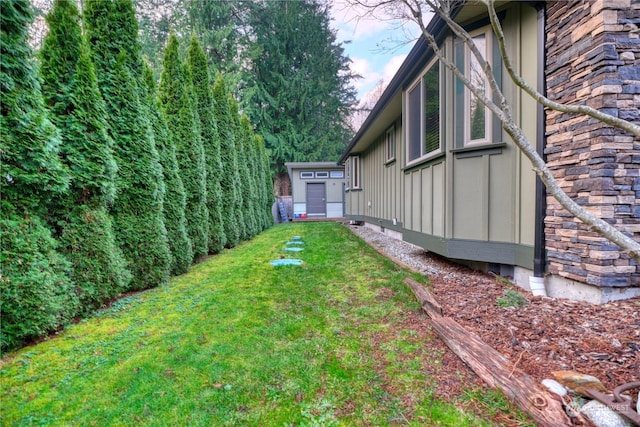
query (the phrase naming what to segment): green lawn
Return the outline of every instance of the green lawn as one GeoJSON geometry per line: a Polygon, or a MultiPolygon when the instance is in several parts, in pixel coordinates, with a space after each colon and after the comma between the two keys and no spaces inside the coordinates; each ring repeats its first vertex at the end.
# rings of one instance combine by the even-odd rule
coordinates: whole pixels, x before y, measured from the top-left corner
{"type": "Polygon", "coordinates": [[[193,267],[189,273],[173,279],[169,285],[118,300],[111,308],[68,328],[55,338],[5,356],[1,366],[0,406],[2,425],[237,426],[428,425],[470,426],[493,425],[497,413],[523,419],[492,390],[470,390],[464,395],[473,396],[475,413],[463,412],[463,401],[442,402],[434,398],[433,381],[421,368],[426,363],[438,366],[441,356],[411,330],[396,332],[406,313],[419,310],[417,302],[402,280],[411,274],[380,256],[342,226],[332,223],[299,223],[278,225],[250,241],[193,267]],[[304,251],[290,255],[283,251],[286,241],[295,235],[303,236],[304,251]],[[303,259],[304,265],[296,267],[272,267],[268,262],[283,256],[303,259]]]}

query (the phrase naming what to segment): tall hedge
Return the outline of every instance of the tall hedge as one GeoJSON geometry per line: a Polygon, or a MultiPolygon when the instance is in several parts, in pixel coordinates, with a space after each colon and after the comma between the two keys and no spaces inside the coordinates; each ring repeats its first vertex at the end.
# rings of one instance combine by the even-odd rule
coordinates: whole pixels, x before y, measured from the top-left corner
{"type": "Polygon", "coordinates": [[[183,183],[181,178],[177,161],[175,144],[170,134],[167,123],[157,96],[153,72],[148,64],[145,64],[143,72],[145,82],[147,86],[147,102],[153,126],[155,141],[163,171],[165,186],[165,194],[163,208],[165,224],[172,257],[171,266],[171,273],[177,275],[187,271],[193,260],[193,253],[190,240],[187,231],[187,225],[185,213],[186,207],[186,195],[183,183]]]}
{"type": "Polygon", "coordinates": [[[176,145],[176,154],[181,177],[186,191],[186,208],[187,230],[192,245],[194,260],[208,253],[209,215],[206,203],[206,175],[204,150],[200,133],[200,123],[197,113],[191,76],[179,57],[179,43],[177,37],[172,32],[164,52],[163,67],[159,89],[159,96],[167,122],[170,134],[176,145]]]}
{"type": "Polygon", "coordinates": [[[99,307],[108,300],[120,294],[127,286],[131,278],[122,253],[116,243],[111,218],[107,211],[115,197],[115,176],[117,168],[113,154],[113,141],[106,132],[106,113],[88,48],[82,36],[77,7],[71,0],[57,0],[46,18],[49,30],[40,53],[43,97],[51,112],[51,118],[61,132],[62,144],[61,148],[62,156],[71,173],[71,190],[58,200],[52,210],[59,232],[60,249],[72,263],[72,278],[80,298],[81,310],[86,311],[99,307]]]}
{"type": "Polygon", "coordinates": [[[220,181],[225,205],[223,217],[227,240],[226,247],[235,247],[241,239],[241,208],[242,200],[240,190],[240,184],[237,155],[232,117],[228,100],[228,93],[222,73],[218,73],[213,86],[214,110],[219,135],[221,159],[223,171],[220,181]]]}
{"type": "Polygon", "coordinates": [[[246,181],[243,176],[246,175],[243,146],[240,133],[240,117],[238,114],[238,104],[227,90],[227,103],[229,110],[229,116],[227,124],[231,136],[230,140],[233,144],[233,149],[229,153],[229,161],[233,168],[233,179],[236,184],[237,192],[237,196],[234,209],[238,222],[238,229],[240,240],[246,240],[250,237],[248,230],[248,223],[244,216],[249,215],[245,210],[245,201],[246,181]]]}
{"type": "Polygon", "coordinates": [[[110,120],[109,133],[115,143],[114,152],[118,168],[117,185],[118,195],[112,209],[117,241],[123,252],[133,277],[129,289],[143,289],[160,285],[168,281],[171,256],[169,250],[163,215],[164,182],[158,154],[154,142],[148,115],[140,96],[142,92],[142,66],[137,38],[138,29],[133,6],[130,0],[85,0],[83,14],[85,27],[96,67],[99,84],[110,120]]]}
{"type": "Polygon", "coordinates": [[[192,36],[187,58],[187,66],[192,78],[200,124],[201,138],[205,154],[206,172],[207,205],[209,216],[209,236],[208,247],[209,253],[217,253],[221,251],[226,243],[223,220],[223,209],[224,201],[222,197],[222,188],[220,182],[222,175],[222,165],[220,157],[220,144],[218,131],[213,108],[213,99],[211,91],[211,84],[206,55],[196,37],[192,36]]]}
{"type": "Polygon", "coordinates": [[[0,134],[0,212],[0,271],[0,316],[2,320],[0,331],[0,350],[12,349],[30,338],[42,336],[69,321],[77,306],[77,300],[69,279],[69,264],[57,250],[57,245],[44,219],[48,203],[68,189],[68,170],[59,159],[59,133],[47,117],[32,51],[27,43],[28,27],[32,18],[31,6],[27,0],[16,0],[2,3],[0,10],[0,26],[2,33],[0,40],[0,92],[1,99],[0,134]]]}
{"type": "Polygon", "coordinates": [[[258,134],[254,138],[258,153],[258,161],[261,166],[262,173],[261,178],[262,191],[261,208],[263,219],[264,229],[265,229],[273,225],[274,221],[272,210],[272,206],[274,202],[273,180],[271,174],[270,166],[271,162],[268,155],[263,137],[258,134]]]}
{"type": "Polygon", "coordinates": [[[253,128],[247,116],[243,114],[239,116],[238,134],[241,144],[239,160],[243,162],[240,169],[245,172],[240,174],[243,181],[243,209],[246,225],[247,238],[252,238],[261,231],[259,228],[257,210],[258,205],[257,201],[259,188],[257,185],[257,174],[256,158],[253,137],[254,135],[253,128]]]}

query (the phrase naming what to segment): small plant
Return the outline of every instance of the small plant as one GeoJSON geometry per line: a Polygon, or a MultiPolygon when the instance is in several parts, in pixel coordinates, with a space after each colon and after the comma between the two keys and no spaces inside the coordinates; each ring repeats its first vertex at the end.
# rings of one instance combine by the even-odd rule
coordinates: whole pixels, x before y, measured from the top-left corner
{"type": "Polygon", "coordinates": [[[498,306],[503,307],[519,307],[527,305],[528,303],[527,299],[522,295],[516,291],[512,289],[508,289],[504,291],[504,292],[502,297],[497,298],[496,302],[498,306]]]}
{"type": "Polygon", "coordinates": [[[301,404],[301,414],[304,419],[301,424],[303,427],[327,427],[340,425],[334,415],[335,406],[330,403],[323,400],[322,402],[311,404],[301,404]]]}

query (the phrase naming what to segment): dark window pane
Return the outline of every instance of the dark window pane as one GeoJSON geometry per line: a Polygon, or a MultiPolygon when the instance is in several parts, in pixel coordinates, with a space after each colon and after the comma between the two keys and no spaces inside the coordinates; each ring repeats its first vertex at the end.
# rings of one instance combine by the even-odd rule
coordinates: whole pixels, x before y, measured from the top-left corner
{"type": "Polygon", "coordinates": [[[440,105],[439,88],[440,84],[439,73],[439,63],[435,63],[425,75],[423,81],[425,89],[424,109],[425,131],[425,139],[424,137],[425,147],[424,154],[430,153],[439,149],[440,129],[440,120],[439,109],[440,105]]]}
{"type": "Polygon", "coordinates": [[[411,161],[421,157],[421,88],[421,84],[417,84],[409,93],[408,120],[407,127],[408,125],[408,161],[411,161]]]}

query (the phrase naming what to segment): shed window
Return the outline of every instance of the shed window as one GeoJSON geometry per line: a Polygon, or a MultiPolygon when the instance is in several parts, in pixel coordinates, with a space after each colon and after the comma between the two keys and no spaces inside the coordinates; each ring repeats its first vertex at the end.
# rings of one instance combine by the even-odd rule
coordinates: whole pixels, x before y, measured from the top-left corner
{"type": "Polygon", "coordinates": [[[319,172],[315,172],[315,178],[328,178],[329,176],[329,172],[327,171],[317,171],[319,172]]]}
{"type": "Polygon", "coordinates": [[[440,118],[440,93],[441,89],[440,78],[440,63],[435,59],[429,65],[426,72],[420,77],[408,91],[407,100],[407,121],[406,125],[407,133],[406,137],[407,145],[407,164],[413,163],[427,158],[441,151],[440,118]]]}
{"type": "Polygon", "coordinates": [[[314,172],[305,171],[301,171],[300,174],[300,178],[303,179],[310,179],[314,178],[314,172]]]}
{"type": "Polygon", "coordinates": [[[337,178],[341,179],[344,178],[344,171],[331,171],[330,174],[330,178],[337,178]]]}

